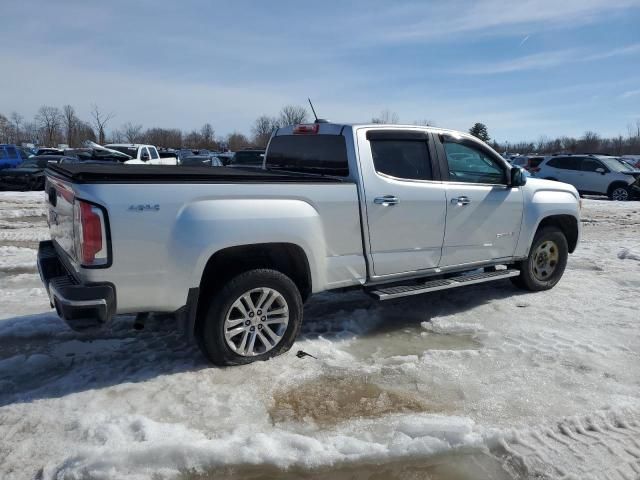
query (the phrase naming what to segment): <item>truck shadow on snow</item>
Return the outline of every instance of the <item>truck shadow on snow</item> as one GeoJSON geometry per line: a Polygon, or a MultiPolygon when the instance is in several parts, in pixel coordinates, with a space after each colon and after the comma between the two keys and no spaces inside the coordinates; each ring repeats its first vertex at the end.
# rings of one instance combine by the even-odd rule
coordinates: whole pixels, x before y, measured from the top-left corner
{"type": "MultiPolygon", "coordinates": [[[[118,316],[108,331],[86,334],[72,332],[53,312],[5,319],[0,324],[0,406],[49,398],[56,398],[79,392],[121,384],[142,382],[160,376],[211,368],[196,346],[175,330],[175,318],[169,316],[151,316],[143,331],[133,330],[133,316],[118,316]]],[[[305,308],[305,318],[299,340],[312,340],[322,337],[330,340],[354,337],[368,339],[369,343],[361,344],[356,355],[365,359],[379,337],[400,332],[409,338],[419,333],[432,318],[462,313],[484,304],[513,298],[514,322],[522,314],[518,307],[527,305],[517,297],[531,295],[511,286],[509,282],[501,281],[475,287],[419,296],[383,303],[377,302],[361,292],[342,294],[323,293],[313,298],[305,308]]],[[[396,342],[400,347],[388,354],[414,354],[440,346],[439,339],[435,344],[396,342]]],[[[478,349],[481,345],[470,337],[468,346],[478,349]]],[[[290,361],[303,361],[292,355],[290,361]]]]}

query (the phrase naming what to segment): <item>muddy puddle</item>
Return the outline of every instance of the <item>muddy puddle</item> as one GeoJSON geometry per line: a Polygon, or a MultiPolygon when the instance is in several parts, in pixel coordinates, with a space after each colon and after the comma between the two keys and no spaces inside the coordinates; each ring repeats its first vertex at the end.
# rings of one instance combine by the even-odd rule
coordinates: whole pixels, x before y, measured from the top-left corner
{"type": "Polygon", "coordinates": [[[500,462],[490,455],[479,451],[455,453],[422,459],[410,458],[382,463],[356,463],[342,464],[314,469],[293,468],[288,470],[283,470],[273,466],[241,465],[210,469],[203,472],[189,471],[179,475],[180,480],[317,480],[480,480],[512,480],[516,478],[505,470],[500,462]]]}
{"type": "Polygon", "coordinates": [[[269,411],[273,423],[298,422],[312,423],[321,428],[332,427],[342,422],[365,418],[376,418],[391,414],[424,413],[441,413],[451,410],[461,398],[460,392],[444,389],[436,390],[424,385],[418,385],[410,379],[397,377],[387,372],[367,376],[335,373],[323,375],[307,382],[283,389],[276,390],[273,395],[273,404],[269,411]]]}

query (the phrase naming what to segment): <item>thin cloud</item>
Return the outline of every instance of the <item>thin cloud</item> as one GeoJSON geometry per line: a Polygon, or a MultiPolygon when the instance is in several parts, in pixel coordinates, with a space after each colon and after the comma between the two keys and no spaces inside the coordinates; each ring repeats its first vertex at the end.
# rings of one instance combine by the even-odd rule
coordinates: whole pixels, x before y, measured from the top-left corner
{"type": "Polygon", "coordinates": [[[397,22],[387,26],[381,25],[382,34],[376,37],[398,42],[411,41],[427,41],[453,37],[461,34],[475,32],[484,32],[490,35],[495,35],[507,32],[511,33],[515,29],[521,30],[524,25],[540,29],[576,27],[597,22],[606,14],[615,14],[627,9],[640,7],[638,0],[565,0],[561,2],[554,0],[535,0],[514,2],[503,0],[489,0],[480,2],[455,1],[442,6],[435,6],[431,4],[421,4],[405,10],[401,16],[395,14],[391,11],[383,17],[390,23],[389,19],[396,18],[397,22]],[[434,22],[436,18],[446,19],[446,21],[434,22]]]}
{"type": "Polygon", "coordinates": [[[484,75],[499,74],[530,70],[550,68],[564,64],[573,60],[578,52],[574,49],[568,49],[559,51],[538,53],[505,61],[472,66],[458,70],[455,72],[472,75],[484,75]]]}
{"type": "Polygon", "coordinates": [[[569,49],[557,51],[548,51],[498,62],[474,65],[454,71],[460,73],[472,75],[486,75],[508,73],[530,70],[545,69],[572,63],[589,62],[622,56],[626,56],[640,54],[640,44],[634,44],[614,49],[589,55],[585,55],[583,50],[573,49],[569,49]]]}
{"type": "Polygon", "coordinates": [[[589,61],[605,59],[613,57],[632,55],[640,53],[640,43],[637,43],[623,47],[614,49],[607,52],[598,53],[587,57],[583,60],[589,61]]]}
{"type": "Polygon", "coordinates": [[[640,89],[635,89],[637,90],[630,90],[622,93],[619,97],[621,99],[625,99],[637,96],[640,96],[640,89]]]}

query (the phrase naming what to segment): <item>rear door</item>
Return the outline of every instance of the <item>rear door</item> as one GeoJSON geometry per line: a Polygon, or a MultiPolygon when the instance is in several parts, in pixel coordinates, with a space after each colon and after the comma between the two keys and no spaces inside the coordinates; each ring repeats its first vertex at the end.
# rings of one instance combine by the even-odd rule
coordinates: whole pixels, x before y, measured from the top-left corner
{"type": "Polygon", "coordinates": [[[445,224],[446,200],[437,165],[434,161],[435,154],[432,144],[432,137],[428,132],[418,129],[359,129],[357,135],[360,169],[362,177],[370,256],[374,277],[421,271],[437,267],[440,261],[445,224]]]}
{"type": "Polygon", "coordinates": [[[520,230],[523,211],[523,194],[521,188],[513,188],[508,185],[510,166],[484,145],[464,137],[452,137],[446,136],[437,136],[440,141],[438,151],[445,161],[443,179],[446,186],[446,229],[444,239],[441,266],[453,266],[485,262],[513,257],[520,230]]]}
{"type": "Polygon", "coordinates": [[[581,174],[580,169],[580,161],[578,157],[570,156],[560,157],[552,158],[548,163],[552,170],[549,172],[545,172],[544,178],[550,177],[562,182],[568,183],[575,186],[578,190],[581,182],[580,177],[581,174]]]}
{"type": "Polygon", "coordinates": [[[15,147],[11,146],[7,146],[6,148],[7,154],[9,160],[9,164],[14,167],[16,167],[21,161],[21,160],[15,147]]]}

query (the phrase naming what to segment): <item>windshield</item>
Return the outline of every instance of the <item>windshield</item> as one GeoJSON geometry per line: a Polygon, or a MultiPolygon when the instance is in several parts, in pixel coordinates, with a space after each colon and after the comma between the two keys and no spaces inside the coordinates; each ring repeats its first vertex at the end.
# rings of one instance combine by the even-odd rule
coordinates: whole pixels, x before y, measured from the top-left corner
{"type": "Polygon", "coordinates": [[[606,158],[600,157],[600,160],[610,169],[617,172],[628,171],[632,171],[635,169],[625,162],[617,158],[613,157],[606,158]]]}

